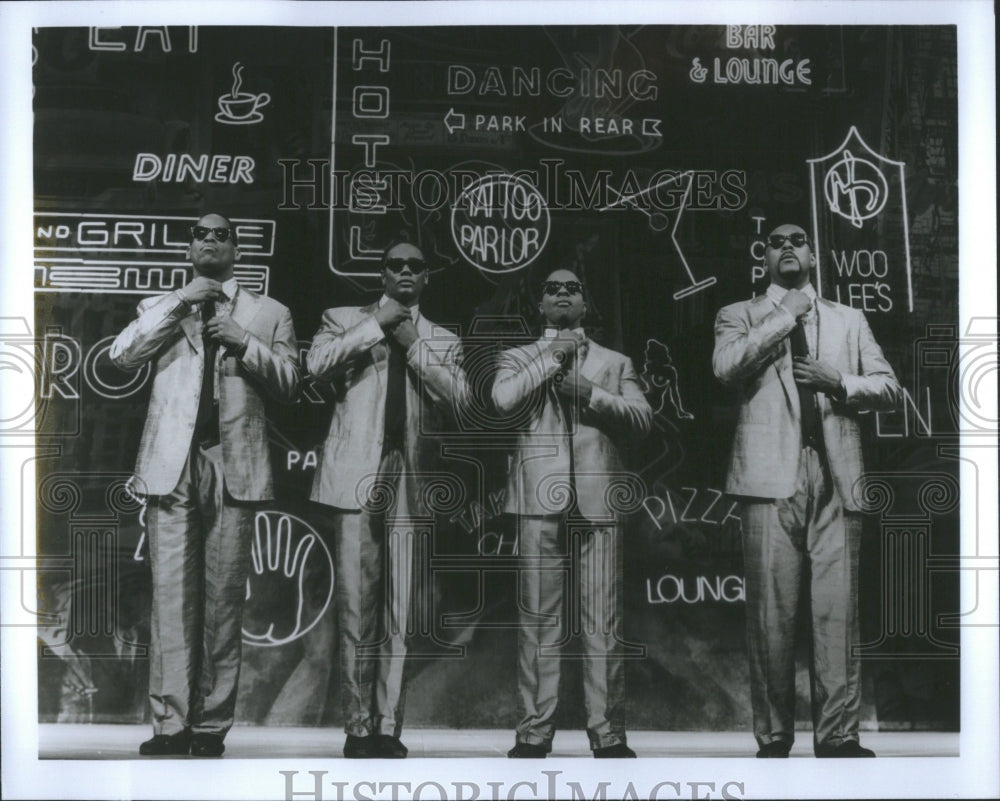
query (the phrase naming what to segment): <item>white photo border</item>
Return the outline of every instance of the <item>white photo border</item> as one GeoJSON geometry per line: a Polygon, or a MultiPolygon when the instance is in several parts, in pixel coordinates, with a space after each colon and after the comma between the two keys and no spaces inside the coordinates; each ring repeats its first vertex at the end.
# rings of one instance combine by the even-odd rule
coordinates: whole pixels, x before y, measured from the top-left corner
{"type": "MultiPolygon", "coordinates": [[[[580,783],[590,798],[601,782],[614,778],[613,792],[631,780],[641,798],[660,782],[678,782],[691,798],[690,783],[715,782],[714,798],[728,781],[733,797],[811,798],[880,797],[996,797],[998,793],[998,627],[965,627],[962,633],[960,757],[883,759],[847,763],[796,758],[776,766],[751,759],[640,759],[623,766],[581,759],[549,759],[539,769],[503,759],[407,760],[388,767],[385,762],[303,759],[194,761],[190,762],[38,760],[36,638],[21,600],[33,597],[34,483],[30,445],[0,440],[0,482],[3,544],[0,553],[2,664],[2,789],[4,798],[220,798],[233,799],[286,798],[284,771],[296,771],[296,799],[313,797],[302,792],[309,770],[326,771],[323,799],[338,797],[333,781],[342,783],[343,798],[391,796],[363,785],[370,781],[439,782],[450,790],[457,781],[481,788],[480,798],[491,798],[488,782],[503,782],[500,797],[507,798],[518,780],[537,783],[513,789],[516,798],[543,798],[550,777],[541,771],[559,771],[561,793],[567,777],[580,783]]],[[[0,4],[0,51],[5,81],[0,97],[0,154],[4,187],[0,202],[3,260],[0,270],[0,322],[11,324],[32,308],[32,226],[31,27],[143,24],[218,24],[303,26],[392,25],[565,24],[569,20],[591,24],[731,24],[760,22],[790,24],[955,24],[958,30],[960,193],[960,334],[981,317],[996,322],[995,53],[993,4],[985,0],[853,2],[544,2],[297,3],[293,2],[33,2],[0,4]]],[[[963,447],[962,490],[962,510],[962,553],[997,559],[997,442],[987,447],[963,447]]],[[[998,608],[997,571],[985,570],[962,579],[962,610],[998,608]]],[[[17,412],[10,394],[0,392],[0,421],[17,412]]],[[[996,419],[996,381],[980,414],[996,419]]],[[[331,756],[339,746],[339,733],[331,731],[331,756]]],[[[0,376],[5,385],[25,377],[0,376]]],[[[429,785],[423,797],[439,797],[429,785]]]]}

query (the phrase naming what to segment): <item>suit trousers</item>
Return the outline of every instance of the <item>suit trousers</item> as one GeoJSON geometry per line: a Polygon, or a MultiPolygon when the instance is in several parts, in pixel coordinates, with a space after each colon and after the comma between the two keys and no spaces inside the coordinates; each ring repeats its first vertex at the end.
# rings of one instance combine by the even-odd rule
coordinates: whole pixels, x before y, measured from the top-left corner
{"type": "Polygon", "coordinates": [[[858,571],[861,519],[843,509],[823,454],[808,446],[802,450],[794,496],[787,499],[745,499],[742,510],[748,643],[754,734],[760,746],[778,740],[790,743],[794,740],[795,706],[794,636],[802,586],[807,586],[811,620],[811,710],[814,729],[814,745],[835,746],[847,740],[857,740],[861,694],[860,661],[856,653],[859,638],[858,571]]]}
{"type": "Polygon", "coordinates": [[[225,492],[221,444],[206,447],[193,444],[176,488],[170,494],[148,497],[146,519],[153,584],[149,692],[155,734],[173,735],[189,727],[195,732],[225,735],[233,723],[242,653],[242,619],[255,514],[254,506],[233,501],[225,492]]]}
{"type": "Polygon", "coordinates": [[[582,652],[571,655],[582,661],[584,701],[590,745],[593,750],[626,742],[624,715],[624,659],[617,628],[620,617],[621,556],[617,525],[597,526],[578,519],[559,516],[519,516],[518,602],[520,622],[518,634],[518,683],[521,717],[516,732],[516,741],[550,748],[555,732],[554,719],[558,701],[561,659],[572,636],[579,635],[582,652]],[[566,592],[567,577],[572,591],[566,592]]]}
{"type": "Polygon", "coordinates": [[[362,737],[375,733],[401,736],[405,695],[405,665],[408,626],[413,588],[413,557],[415,532],[408,522],[413,477],[405,470],[401,451],[393,450],[383,455],[379,468],[379,480],[382,485],[374,494],[375,502],[358,511],[338,511],[334,516],[336,591],[339,631],[341,693],[346,734],[362,737]]]}

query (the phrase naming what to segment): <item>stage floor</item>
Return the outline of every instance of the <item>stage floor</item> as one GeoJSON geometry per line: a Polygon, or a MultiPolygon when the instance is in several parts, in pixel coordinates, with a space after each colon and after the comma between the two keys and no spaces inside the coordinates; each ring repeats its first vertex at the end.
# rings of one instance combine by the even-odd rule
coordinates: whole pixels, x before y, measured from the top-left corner
{"type": "MultiPolygon", "coordinates": [[[[39,759],[97,760],[164,759],[160,757],[140,757],[138,744],[152,735],[148,725],[82,724],[39,724],[39,759]]],[[[326,728],[280,727],[243,727],[233,728],[226,739],[226,759],[342,758],[343,732],[326,728]]],[[[750,732],[693,732],[629,731],[628,742],[640,757],[688,758],[693,757],[724,758],[755,757],[756,746],[750,732]]],[[[406,729],[402,739],[409,749],[410,758],[504,757],[514,741],[514,732],[501,730],[406,729]]],[[[959,753],[959,732],[861,732],[861,744],[874,750],[878,757],[956,757],[959,753]]],[[[586,734],[581,731],[557,732],[552,757],[589,757],[586,734]]],[[[811,732],[805,731],[797,733],[797,742],[791,753],[791,758],[812,758],[811,732]]]]}

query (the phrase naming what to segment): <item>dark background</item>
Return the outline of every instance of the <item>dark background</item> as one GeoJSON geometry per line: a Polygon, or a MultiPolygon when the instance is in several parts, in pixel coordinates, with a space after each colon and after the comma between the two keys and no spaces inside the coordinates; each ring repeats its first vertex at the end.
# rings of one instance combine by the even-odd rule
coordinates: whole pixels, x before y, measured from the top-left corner
{"type": "MultiPolygon", "coordinates": [[[[401,228],[411,229],[435,266],[420,310],[464,336],[467,370],[486,399],[496,352],[537,329],[538,279],[555,267],[573,268],[588,286],[593,338],[632,357],[656,413],[654,434],[632,450],[630,463],[646,484],[625,538],[625,637],[646,649],[627,665],[630,726],[657,729],[747,729],[750,721],[742,603],[731,591],[742,574],[738,514],[721,489],[735,420],[735,397],[711,376],[712,324],[718,307],[762,291],[767,281],[753,280],[754,244],[780,222],[796,221],[818,236],[823,295],[861,306],[909,398],[902,408],[866,419],[866,465],[888,490],[871,492],[863,546],[864,725],[873,728],[959,728],[958,637],[938,616],[958,612],[957,461],[945,453],[957,440],[953,398],[958,322],[956,35],[953,27],[778,27],[772,49],[729,47],[719,26],[547,28],[215,28],[153,30],[40,28],[34,36],[36,331],[49,331],[40,353],[38,458],[40,583],[39,714],[43,720],[132,722],[146,719],[149,583],[140,505],[124,491],[145,416],[149,381],[120,373],[107,361],[106,345],[132,318],[143,295],[173,286],[157,283],[156,268],[184,265],[183,247],[144,241],[132,251],[89,244],[78,225],[118,215],[165,219],[172,243],[200,214],[221,210],[249,233],[259,221],[273,221],[273,249],[245,242],[242,264],[267,270],[267,293],[290,307],[304,349],[327,307],[370,302],[379,296],[372,261],[351,252],[351,228],[363,250],[378,250],[401,228]],[[451,202],[423,211],[405,197],[399,210],[365,215],[306,182],[332,168],[353,175],[367,165],[354,136],[380,134],[391,140],[376,149],[379,170],[545,172],[555,160],[588,184],[604,169],[612,188],[666,169],[709,176],[683,209],[664,209],[666,230],[640,208],[601,210],[615,195],[573,205],[568,182],[540,187],[552,215],[550,236],[534,264],[502,274],[485,273],[464,260],[450,232],[451,202]],[[834,213],[812,186],[847,148],[885,175],[890,200],[858,227],[834,213]],[[253,182],[132,180],[138,153],[250,156],[253,182]],[[692,67],[732,58],[810,59],[811,85],[739,85],[692,81],[692,67]],[[596,69],[655,73],[656,99],[594,97],[583,76],[596,69]],[[511,67],[569,70],[578,84],[570,96],[512,94],[511,67]],[[243,91],[271,96],[255,124],[230,125],[215,119],[241,62],[243,91]],[[882,252],[889,270],[880,290],[837,274],[834,253],[882,252]],[[578,131],[580,117],[659,119],[661,136],[590,136],[578,131]],[[448,65],[499,69],[504,89],[448,94],[448,65]],[[387,87],[390,99],[386,119],[358,118],[351,96],[357,86],[387,87]],[[523,116],[529,131],[470,131],[476,113],[523,116]],[[355,40],[369,53],[388,43],[389,67],[353,59],[355,40]],[[114,270],[124,260],[138,269],[143,292],[114,270]],[[532,129],[544,116],[564,121],[560,135],[532,129]],[[466,128],[448,131],[448,112],[466,114],[466,128]],[[711,276],[716,282],[676,299],[681,289],[711,276]],[[675,580],[684,579],[684,597],[668,604],[675,580]],[[908,249],[914,308],[905,288],[908,249]]],[[[510,728],[515,724],[513,528],[499,510],[509,436],[477,418],[447,437],[446,467],[463,486],[433,527],[430,633],[414,644],[407,720],[411,725],[510,728]]],[[[261,519],[311,544],[299,627],[294,583],[272,575],[252,576],[238,717],[246,723],[340,725],[335,627],[324,547],[332,547],[325,512],[307,501],[313,471],[306,455],[321,444],[330,418],[329,393],[309,382],[299,403],[270,410],[278,494],[261,519]],[[258,637],[272,622],[282,643],[263,646],[258,637]]],[[[567,658],[562,725],[582,728],[577,665],[567,658]]],[[[808,722],[808,676],[801,667],[799,720],[808,722]]]]}

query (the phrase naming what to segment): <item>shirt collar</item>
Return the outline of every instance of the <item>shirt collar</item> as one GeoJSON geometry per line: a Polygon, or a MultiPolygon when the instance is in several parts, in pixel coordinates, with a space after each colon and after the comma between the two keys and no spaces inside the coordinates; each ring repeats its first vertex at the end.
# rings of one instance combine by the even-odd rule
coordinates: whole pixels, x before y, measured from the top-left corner
{"type": "MultiPolygon", "coordinates": [[[[416,324],[419,313],[419,304],[415,304],[409,308],[412,322],[416,324]]],[[[379,300],[378,305],[379,308],[383,307],[389,299],[384,293],[379,300]]]]}
{"type": "MultiPolygon", "coordinates": [[[[789,290],[774,283],[770,283],[766,290],[767,295],[775,305],[779,305],[789,290]]],[[[810,281],[800,291],[807,295],[814,305],[818,297],[816,292],[810,281]]]]}
{"type": "Polygon", "coordinates": [[[230,301],[234,300],[239,289],[239,284],[236,278],[233,277],[222,283],[222,289],[224,293],[230,301]]]}
{"type": "MultiPolygon", "coordinates": [[[[543,337],[546,339],[552,339],[556,337],[560,329],[549,326],[545,326],[543,333],[543,337]]],[[[572,329],[572,333],[586,337],[583,327],[579,327],[572,329]]]]}

